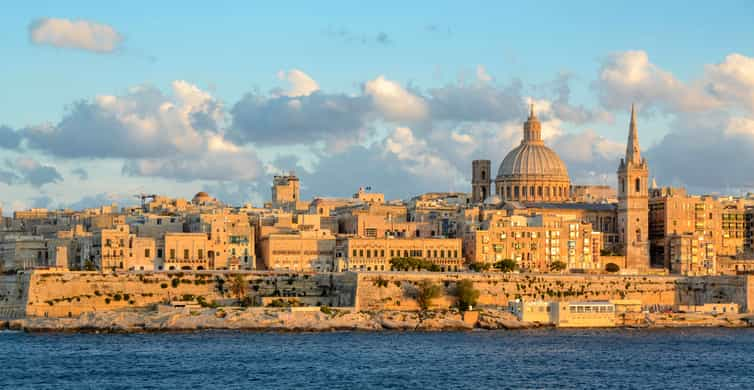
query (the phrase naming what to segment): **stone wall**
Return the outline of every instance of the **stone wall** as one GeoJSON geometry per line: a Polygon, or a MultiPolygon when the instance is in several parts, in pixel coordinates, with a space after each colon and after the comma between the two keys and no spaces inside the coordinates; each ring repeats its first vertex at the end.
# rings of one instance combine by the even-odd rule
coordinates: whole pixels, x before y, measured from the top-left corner
{"type": "Polygon", "coordinates": [[[61,272],[35,271],[30,275],[26,315],[58,317],[75,316],[87,312],[146,307],[156,303],[178,300],[194,300],[200,297],[207,302],[234,298],[230,290],[231,280],[241,274],[245,281],[246,293],[253,298],[268,296],[295,297],[304,303],[337,306],[352,306],[356,280],[355,274],[302,274],[243,272],[167,272],[102,274],[95,272],[61,272]]]}
{"type": "Polygon", "coordinates": [[[684,278],[679,281],[676,300],[679,304],[686,305],[702,305],[706,303],[727,303],[729,302],[738,303],[743,312],[747,312],[754,311],[754,276],[744,275],[739,276],[720,276],[694,277],[684,278]]]}
{"type": "Polygon", "coordinates": [[[514,299],[559,301],[625,299],[640,299],[644,305],[655,305],[672,306],[676,301],[676,283],[680,277],[656,276],[583,275],[502,274],[498,273],[481,274],[395,273],[365,273],[359,275],[359,284],[357,298],[357,305],[360,310],[417,310],[418,306],[414,298],[418,281],[429,279],[441,285],[444,291],[443,296],[433,300],[433,307],[446,308],[457,304],[454,295],[455,284],[462,279],[472,280],[476,289],[481,291],[478,304],[504,306],[514,299]]]}
{"type": "Polygon", "coordinates": [[[21,273],[16,274],[0,274],[0,318],[11,319],[24,317],[25,313],[26,299],[28,294],[29,274],[21,273]]]}

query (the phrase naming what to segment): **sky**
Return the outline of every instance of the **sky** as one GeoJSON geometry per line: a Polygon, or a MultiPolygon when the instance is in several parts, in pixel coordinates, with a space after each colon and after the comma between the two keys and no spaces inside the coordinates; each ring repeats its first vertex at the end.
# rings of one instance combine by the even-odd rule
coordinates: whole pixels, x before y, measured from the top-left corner
{"type": "Polygon", "coordinates": [[[642,149],[658,185],[683,186],[696,193],[742,194],[754,187],[754,2],[734,2],[499,2],[314,2],[263,4],[235,1],[198,3],[133,1],[104,5],[87,1],[6,3],[0,20],[0,195],[4,214],[30,207],[92,207],[101,204],[134,202],[141,192],[189,198],[201,190],[232,204],[260,204],[269,198],[272,175],[293,171],[302,179],[302,196],[348,196],[364,185],[393,198],[407,198],[425,191],[469,191],[471,159],[490,159],[495,167],[519,141],[528,104],[535,104],[546,141],[566,162],[573,184],[614,184],[618,161],[624,152],[631,103],[636,103],[642,149]]]}

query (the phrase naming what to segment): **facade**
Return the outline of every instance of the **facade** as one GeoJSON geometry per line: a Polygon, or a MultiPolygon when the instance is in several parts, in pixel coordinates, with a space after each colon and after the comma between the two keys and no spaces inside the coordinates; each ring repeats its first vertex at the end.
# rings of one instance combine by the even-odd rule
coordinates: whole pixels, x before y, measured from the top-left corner
{"type": "Polygon", "coordinates": [[[699,232],[694,233],[672,234],[667,239],[669,250],[668,256],[669,260],[668,268],[671,273],[686,275],[713,275],[717,273],[717,260],[714,243],[710,238],[703,233],[699,232]]]}
{"type": "Polygon", "coordinates": [[[619,240],[626,258],[627,268],[638,269],[648,269],[650,265],[649,249],[648,196],[648,162],[641,157],[636,120],[635,111],[632,105],[630,127],[625,158],[621,159],[620,165],[618,169],[618,210],[619,240]]]}
{"type": "Polygon", "coordinates": [[[204,270],[215,269],[215,254],[211,246],[211,242],[205,233],[167,233],[164,237],[163,247],[158,252],[158,269],[165,270],[204,270]]]}
{"type": "Polygon", "coordinates": [[[553,315],[553,321],[557,327],[566,328],[575,328],[616,327],[615,304],[605,301],[586,301],[584,302],[554,302],[552,311],[553,315]]]}
{"type": "Polygon", "coordinates": [[[535,114],[532,104],[529,118],[524,125],[524,136],[520,145],[508,153],[500,165],[495,183],[496,193],[499,198],[504,201],[543,202],[561,202],[569,199],[570,185],[570,179],[565,165],[556,153],[545,145],[541,136],[541,123],[535,114]]]}
{"type": "Polygon", "coordinates": [[[308,272],[314,271],[321,272],[330,272],[334,270],[335,238],[328,230],[314,230],[312,231],[298,231],[287,233],[272,233],[263,237],[260,242],[261,258],[263,259],[265,268],[271,270],[297,271],[308,272]]]}
{"type": "Polygon", "coordinates": [[[549,272],[555,262],[563,262],[568,270],[601,270],[603,266],[600,260],[601,236],[599,232],[592,231],[592,225],[575,219],[568,219],[553,215],[507,215],[500,210],[486,215],[479,229],[468,232],[464,244],[464,253],[469,263],[477,263],[494,264],[507,259],[515,261],[518,267],[524,270],[539,272],[549,272]]]}
{"type": "Polygon", "coordinates": [[[464,261],[462,251],[462,239],[432,238],[369,238],[349,237],[339,239],[336,254],[338,271],[387,271],[391,270],[390,260],[397,257],[412,257],[427,260],[436,265],[443,271],[450,272],[456,272],[464,269],[464,261]]]}

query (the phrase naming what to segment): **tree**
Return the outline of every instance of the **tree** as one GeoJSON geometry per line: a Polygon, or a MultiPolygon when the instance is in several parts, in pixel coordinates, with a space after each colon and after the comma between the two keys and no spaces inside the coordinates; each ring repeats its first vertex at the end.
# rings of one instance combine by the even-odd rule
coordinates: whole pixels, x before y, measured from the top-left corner
{"type": "Polygon", "coordinates": [[[96,269],[96,267],[94,263],[90,260],[86,260],[83,267],[85,271],[95,271],[96,269]]]}
{"type": "Polygon", "coordinates": [[[553,272],[558,272],[562,271],[566,269],[566,265],[564,262],[560,261],[553,261],[550,265],[550,271],[553,272]]]}
{"type": "Polygon", "coordinates": [[[426,311],[431,304],[432,300],[439,297],[442,293],[442,288],[438,285],[434,283],[429,280],[422,280],[417,287],[417,294],[416,299],[422,311],[426,311]]]}
{"type": "Polygon", "coordinates": [[[400,271],[421,270],[426,270],[434,272],[439,272],[441,267],[427,260],[422,259],[413,257],[395,257],[390,260],[390,264],[392,269],[400,271]]]}
{"type": "Polygon", "coordinates": [[[462,310],[467,310],[472,307],[476,305],[480,294],[479,290],[475,289],[472,281],[466,279],[457,283],[456,288],[456,296],[458,299],[459,308],[462,310]]]}
{"type": "Polygon", "coordinates": [[[607,272],[614,273],[619,271],[620,269],[620,268],[617,264],[613,263],[607,263],[605,267],[605,269],[607,272]]]}
{"type": "Polygon", "coordinates": [[[511,272],[516,269],[517,265],[515,261],[511,259],[505,259],[495,264],[495,268],[499,268],[502,272],[507,273],[511,272]]]}
{"type": "Polygon", "coordinates": [[[484,272],[489,270],[490,268],[490,264],[488,263],[475,262],[475,263],[470,264],[469,268],[473,271],[478,272],[484,272]]]}
{"type": "Polygon", "coordinates": [[[237,300],[241,301],[242,297],[246,295],[246,283],[242,275],[235,275],[235,277],[230,280],[229,291],[235,296],[237,300]]]}

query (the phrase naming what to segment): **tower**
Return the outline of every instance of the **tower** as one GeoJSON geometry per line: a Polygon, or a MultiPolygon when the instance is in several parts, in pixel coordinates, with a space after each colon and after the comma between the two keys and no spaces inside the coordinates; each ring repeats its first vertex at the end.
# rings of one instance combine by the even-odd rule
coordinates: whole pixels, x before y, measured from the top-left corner
{"type": "Polygon", "coordinates": [[[621,161],[617,172],[618,178],[618,230],[620,243],[626,256],[625,267],[635,269],[645,269],[650,267],[648,229],[648,162],[641,157],[634,105],[632,104],[630,125],[625,157],[621,161]]]}
{"type": "Polygon", "coordinates": [[[491,161],[489,160],[474,160],[472,163],[472,203],[478,203],[485,202],[483,201],[492,194],[490,194],[491,180],[490,175],[491,161]]]}
{"type": "Polygon", "coordinates": [[[295,210],[297,201],[299,201],[300,190],[298,177],[292,172],[288,175],[277,175],[273,177],[272,196],[272,205],[276,208],[287,208],[291,207],[295,210]]]}

